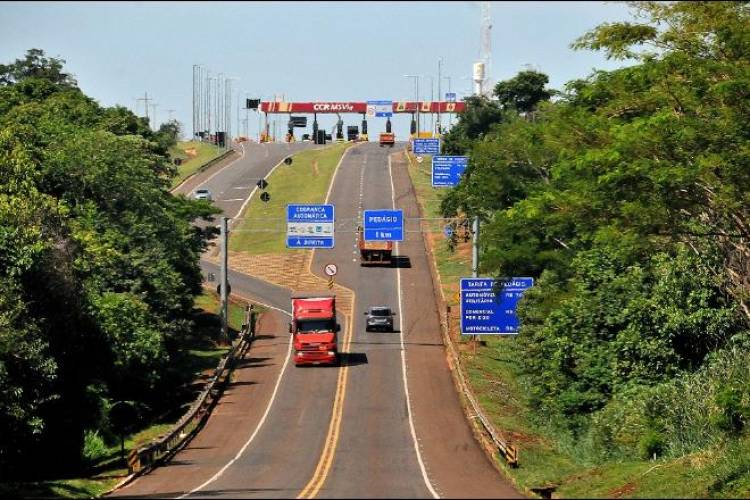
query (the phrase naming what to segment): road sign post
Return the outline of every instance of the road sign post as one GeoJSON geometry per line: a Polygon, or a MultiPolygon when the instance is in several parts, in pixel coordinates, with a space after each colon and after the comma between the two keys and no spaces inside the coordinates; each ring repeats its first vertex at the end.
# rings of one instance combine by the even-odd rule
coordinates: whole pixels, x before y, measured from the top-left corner
{"type": "Polygon", "coordinates": [[[433,156],[432,161],[432,187],[454,187],[458,185],[463,174],[468,165],[468,157],[464,156],[433,156]]]}
{"type": "Polygon", "coordinates": [[[403,210],[398,210],[365,210],[363,214],[363,232],[365,241],[404,241],[404,231],[403,210]]]}
{"type": "Polygon", "coordinates": [[[506,280],[496,280],[492,278],[464,278],[460,279],[461,309],[460,330],[463,335],[506,335],[518,333],[519,323],[516,314],[516,307],[525,290],[533,286],[533,278],[527,277],[520,277],[506,280]]]}
{"type": "Polygon", "coordinates": [[[326,204],[288,204],[287,209],[287,247],[301,249],[334,248],[334,228],[335,216],[334,205],[326,204]]]}
{"type": "Polygon", "coordinates": [[[324,271],[327,276],[332,277],[336,275],[337,273],[337,266],[334,264],[326,264],[328,265],[324,266],[324,271]]]}

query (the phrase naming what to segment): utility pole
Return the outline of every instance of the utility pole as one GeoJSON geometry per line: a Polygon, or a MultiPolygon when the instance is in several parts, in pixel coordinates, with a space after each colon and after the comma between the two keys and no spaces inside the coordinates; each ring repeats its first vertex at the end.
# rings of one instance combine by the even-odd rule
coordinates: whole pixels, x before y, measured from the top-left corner
{"type": "Polygon", "coordinates": [[[156,107],[160,104],[156,103],[152,103],[151,106],[153,114],[153,127],[151,127],[155,130],[157,130],[156,125],[156,120],[157,122],[156,115],[156,107]]]}
{"type": "Polygon", "coordinates": [[[221,243],[220,278],[221,323],[221,342],[229,343],[228,330],[228,279],[227,275],[228,257],[228,230],[227,217],[221,217],[220,233],[221,243]]]}
{"type": "Polygon", "coordinates": [[[148,120],[149,117],[148,110],[149,105],[148,102],[153,99],[148,97],[147,91],[146,93],[145,91],[144,98],[140,98],[136,99],[137,103],[139,101],[144,101],[145,115],[145,116],[148,120]]]}
{"type": "Polygon", "coordinates": [[[168,113],[168,121],[172,121],[172,114],[177,110],[173,109],[170,109],[166,110],[168,113]]]}
{"type": "Polygon", "coordinates": [[[479,227],[480,223],[478,214],[474,218],[472,230],[473,230],[472,247],[472,277],[477,279],[478,275],[479,253],[478,249],[479,235],[479,227]]]}
{"type": "Polygon", "coordinates": [[[196,136],[198,119],[197,118],[198,111],[197,104],[199,100],[196,98],[197,90],[197,79],[196,75],[197,65],[193,63],[192,72],[192,82],[193,86],[192,97],[192,138],[194,139],[196,136]]]}
{"type": "MultiPolygon", "coordinates": [[[[431,84],[431,104],[434,100],[434,78],[433,76],[429,76],[431,84]]],[[[431,132],[434,132],[434,115],[430,110],[430,126],[431,132]]]]}
{"type": "MultiPolygon", "coordinates": [[[[448,93],[451,93],[451,77],[447,76],[445,77],[441,77],[448,80],[448,93]]],[[[449,113],[449,118],[448,127],[450,128],[452,125],[452,113],[449,113]]]]}

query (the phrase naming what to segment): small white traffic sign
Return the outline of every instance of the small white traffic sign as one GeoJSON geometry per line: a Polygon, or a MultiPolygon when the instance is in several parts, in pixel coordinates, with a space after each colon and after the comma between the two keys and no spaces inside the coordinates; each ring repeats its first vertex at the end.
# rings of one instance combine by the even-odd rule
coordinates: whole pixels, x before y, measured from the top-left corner
{"type": "Polygon", "coordinates": [[[325,267],[325,274],[329,276],[333,276],[337,274],[337,266],[334,264],[327,264],[325,267]]]}

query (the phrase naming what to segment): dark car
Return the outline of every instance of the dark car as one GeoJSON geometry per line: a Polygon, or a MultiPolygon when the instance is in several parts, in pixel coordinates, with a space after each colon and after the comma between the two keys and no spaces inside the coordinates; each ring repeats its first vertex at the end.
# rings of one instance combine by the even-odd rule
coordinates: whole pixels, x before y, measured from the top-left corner
{"type": "Polygon", "coordinates": [[[395,314],[389,307],[381,306],[375,306],[369,308],[367,312],[363,313],[367,316],[366,325],[366,331],[376,330],[375,329],[393,332],[393,317],[395,314]]]}

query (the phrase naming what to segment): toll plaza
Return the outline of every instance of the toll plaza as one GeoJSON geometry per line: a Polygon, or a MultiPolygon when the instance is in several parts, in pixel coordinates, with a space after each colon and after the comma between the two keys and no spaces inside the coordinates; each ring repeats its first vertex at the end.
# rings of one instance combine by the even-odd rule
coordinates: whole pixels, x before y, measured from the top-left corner
{"type": "MultiPolygon", "coordinates": [[[[464,113],[467,103],[450,101],[399,101],[377,100],[354,102],[287,102],[248,100],[257,109],[265,115],[265,126],[260,138],[260,142],[268,142],[272,140],[269,130],[268,114],[288,114],[289,118],[285,140],[289,142],[294,141],[294,128],[307,126],[307,118],[298,115],[313,114],[312,139],[316,144],[323,144],[328,140],[333,140],[333,133],[329,134],[318,128],[317,114],[336,114],[339,118],[335,127],[335,140],[344,141],[344,124],[341,114],[362,114],[361,129],[357,130],[357,126],[348,126],[346,136],[347,140],[368,140],[367,131],[367,117],[387,117],[386,133],[391,133],[391,116],[396,113],[412,115],[410,130],[411,137],[421,137],[424,133],[418,132],[417,125],[420,114],[438,114],[464,113]]],[[[433,133],[426,133],[431,137],[433,133]]]]}

